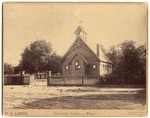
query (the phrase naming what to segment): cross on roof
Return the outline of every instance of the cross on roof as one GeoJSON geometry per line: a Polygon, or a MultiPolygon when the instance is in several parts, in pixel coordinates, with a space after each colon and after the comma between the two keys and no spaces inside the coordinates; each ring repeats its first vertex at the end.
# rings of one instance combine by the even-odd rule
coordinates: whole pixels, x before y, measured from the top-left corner
{"type": "Polygon", "coordinates": [[[79,24],[80,26],[83,22],[81,19],[79,22],[79,24]]]}

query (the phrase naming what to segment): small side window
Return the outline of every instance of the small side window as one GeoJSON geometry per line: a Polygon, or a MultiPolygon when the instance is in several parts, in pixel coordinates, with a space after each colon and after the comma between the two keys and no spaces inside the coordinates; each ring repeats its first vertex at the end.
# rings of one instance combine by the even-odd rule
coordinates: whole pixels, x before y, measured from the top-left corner
{"type": "Polygon", "coordinates": [[[65,69],[68,70],[69,68],[69,66],[65,66],[65,69]]]}
{"type": "Polygon", "coordinates": [[[94,63],[92,67],[94,69],[96,69],[96,65],[94,63]]]}

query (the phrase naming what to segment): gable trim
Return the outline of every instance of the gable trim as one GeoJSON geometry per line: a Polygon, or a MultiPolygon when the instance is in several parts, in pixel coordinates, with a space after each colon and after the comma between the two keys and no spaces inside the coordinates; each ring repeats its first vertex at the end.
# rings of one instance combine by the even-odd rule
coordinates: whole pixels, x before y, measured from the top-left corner
{"type": "Polygon", "coordinates": [[[60,62],[61,63],[62,63],[64,59],[70,51],[71,51],[77,47],[78,46],[76,46],[72,48],[72,47],[76,42],[77,38],[69,48],[62,58],[60,62]]]}
{"type": "Polygon", "coordinates": [[[87,64],[89,64],[87,60],[79,53],[77,52],[71,59],[68,63],[68,66],[76,56],[77,55],[87,64]]]}
{"type": "Polygon", "coordinates": [[[81,37],[80,38],[79,35],[73,43],[68,50],[64,55],[61,61],[59,62],[62,63],[64,59],[70,51],[71,51],[79,46],[88,50],[92,52],[94,54],[92,55],[96,55],[95,56],[98,60],[99,61],[101,60],[99,58],[89,47],[81,38],[81,37]],[[72,48],[73,45],[78,43],[76,43],[77,40],[80,40],[83,41],[79,44],[85,44],[86,47],[82,46],[83,45],[78,45],[72,48]]]}

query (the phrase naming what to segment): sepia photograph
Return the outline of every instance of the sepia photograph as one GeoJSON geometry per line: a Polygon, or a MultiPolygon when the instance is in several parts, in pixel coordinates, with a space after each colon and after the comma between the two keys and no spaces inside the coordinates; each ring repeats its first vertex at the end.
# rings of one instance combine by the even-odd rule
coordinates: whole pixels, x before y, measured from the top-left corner
{"type": "Polygon", "coordinates": [[[148,83],[147,72],[148,64],[147,60],[148,44],[148,4],[143,2],[126,2],[122,3],[118,2],[85,2],[14,2],[4,2],[2,8],[2,21],[3,69],[3,83],[2,87],[3,93],[3,116],[54,116],[69,117],[74,116],[78,117],[115,116],[146,116],[148,107],[147,90],[148,83]]]}

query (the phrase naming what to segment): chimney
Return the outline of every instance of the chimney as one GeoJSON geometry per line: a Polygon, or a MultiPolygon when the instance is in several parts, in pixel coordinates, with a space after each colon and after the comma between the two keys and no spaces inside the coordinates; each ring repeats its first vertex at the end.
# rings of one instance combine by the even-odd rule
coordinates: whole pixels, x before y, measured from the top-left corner
{"type": "Polygon", "coordinates": [[[98,58],[99,56],[99,44],[96,44],[97,54],[98,58]]]}

